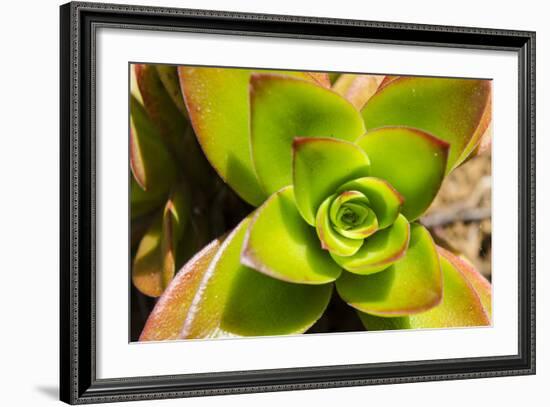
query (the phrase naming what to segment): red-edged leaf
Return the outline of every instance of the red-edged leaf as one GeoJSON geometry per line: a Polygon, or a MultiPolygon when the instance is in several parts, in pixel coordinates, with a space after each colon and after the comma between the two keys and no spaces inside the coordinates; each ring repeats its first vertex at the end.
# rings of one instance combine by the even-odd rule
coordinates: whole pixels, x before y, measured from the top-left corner
{"type": "Polygon", "coordinates": [[[186,264],[177,274],[163,294],[159,299],[149,316],[139,339],[141,341],[157,341],[174,339],[178,339],[190,308],[194,297],[208,266],[218,250],[224,238],[220,238],[213,241],[199,252],[190,260],[186,264]]]}
{"type": "Polygon", "coordinates": [[[188,123],[186,118],[178,108],[167,91],[160,77],[156,65],[152,64],[133,64],[130,68],[135,70],[136,81],[143,101],[143,105],[153,123],[157,126],[171,153],[176,155],[181,158],[185,157],[185,152],[182,146],[184,137],[188,127],[188,123]]]}
{"type": "Polygon", "coordinates": [[[359,314],[366,328],[370,330],[409,329],[428,328],[443,328],[481,326],[490,325],[490,318],[480,298],[479,292],[485,303],[490,307],[490,288],[471,267],[453,255],[443,249],[438,248],[443,276],[443,295],[441,303],[437,306],[425,312],[413,315],[389,318],[379,317],[362,313],[359,314]]]}
{"type": "Polygon", "coordinates": [[[405,126],[420,129],[448,142],[451,146],[447,166],[447,173],[466,159],[476,146],[491,120],[491,80],[441,78],[412,77],[400,77],[385,83],[368,102],[362,110],[363,117],[368,130],[389,126],[405,126]]]}
{"type": "MultiPolygon", "coordinates": [[[[250,117],[251,123],[250,144],[257,177],[267,194],[272,194],[284,187],[292,184],[292,143],[296,137],[317,138],[331,138],[352,141],[364,133],[364,126],[360,114],[350,103],[335,92],[310,82],[286,76],[269,74],[253,74],[250,80],[250,117]]],[[[312,225],[313,219],[309,218],[308,222],[312,225]]]]}
{"type": "Polygon", "coordinates": [[[250,220],[250,216],[238,225],[228,236],[209,265],[196,291],[180,333],[180,338],[200,338],[218,336],[251,336],[301,333],[308,329],[322,314],[328,303],[332,290],[332,285],[316,286],[288,283],[264,275],[241,264],[240,259],[243,242],[250,220]]]}
{"type": "Polygon", "coordinates": [[[321,243],[316,235],[315,229],[304,221],[297,209],[292,187],[287,187],[272,195],[257,211],[252,220],[243,246],[242,263],[271,277],[297,284],[320,285],[326,284],[335,280],[340,276],[341,268],[333,262],[328,252],[321,249],[321,243]]]}
{"type": "Polygon", "coordinates": [[[379,316],[400,316],[420,313],[434,307],[441,301],[442,295],[441,269],[435,245],[428,231],[422,225],[412,224],[410,230],[410,242],[406,254],[403,258],[384,270],[374,274],[362,275],[344,272],[336,283],[337,290],[343,300],[360,311],[379,316]]]}
{"type": "Polygon", "coordinates": [[[361,137],[356,142],[367,154],[371,163],[371,175],[386,181],[403,196],[404,202],[401,211],[409,221],[414,221],[426,211],[438,192],[444,178],[449,146],[447,143],[419,130],[405,127],[387,127],[371,131],[361,137]]]}
{"type": "Polygon", "coordinates": [[[345,74],[341,74],[333,85],[332,89],[350,101],[357,109],[361,109],[365,104],[376,92],[385,77],[380,75],[345,74]]]}
{"type": "Polygon", "coordinates": [[[447,260],[458,270],[462,273],[462,274],[469,282],[475,290],[479,297],[487,314],[490,319],[492,312],[492,288],[490,282],[482,275],[469,263],[464,259],[455,255],[442,247],[438,247],[438,253],[447,260]]]}
{"type": "MultiPolygon", "coordinates": [[[[258,183],[251,156],[250,145],[250,119],[249,80],[254,71],[247,69],[180,66],[178,72],[185,103],[197,138],[208,160],[224,181],[228,183],[235,192],[250,204],[257,206],[263,202],[267,196],[258,183]]],[[[264,72],[276,72],[287,76],[291,75],[316,84],[323,76],[304,72],[274,71],[260,71],[264,72]]]]}

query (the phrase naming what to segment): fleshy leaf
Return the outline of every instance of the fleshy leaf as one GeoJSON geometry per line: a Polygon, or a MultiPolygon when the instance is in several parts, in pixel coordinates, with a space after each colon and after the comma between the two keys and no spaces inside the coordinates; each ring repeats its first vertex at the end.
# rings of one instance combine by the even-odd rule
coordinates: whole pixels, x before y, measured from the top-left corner
{"type": "Polygon", "coordinates": [[[335,254],[341,256],[350,256],[357,252],[362,244],[362,240],[346,238],[334,230],[329,214],[329,209],[336,196],[331,196],[324,201],[317,212],[316,226],[316,230],[323,249],[328,250],[331,254],[335,254]]]}
{"type": "Polygon", "coordinates": [[[199,252],[190,260],[186,264],[176,275],[157,302],[154,308],[148,318],[139,339],[141,341],[152,341],[171,340],[178,339],[193,301],[193,300],[208,266],[218,250],[224,238],[213,241],[199,252]]]}
{"type": "Polygon", "coordinates": [[[176,106],[179,110],[182,115],[187,116],[187,112],[180,87],[179,79],[177,71],[177,66],[171,65],[160,65],[160,64],[156,66],[159,77],[165,88],[168,94],[176,106]]]}
{"type": "Polygon", "coordinates": [[[378,75],[344,74],[342,74],[334,84],[332,89],[350,101],[357,109],[361,109],[365,104],[376,92],[380,84],[384,80],[385,76],[378,75]]]}
{"type": "Polygon", "coordinates": [[[352,191],[358,191],[364,194],[369,200],[369,204],[376,214],[379,228],[383,229],[391,225],[396,219],[399,213],[404,200],[397,190],[391,186],[388,182],[382,179],[373,177],[364,177],[347,182],[339,188],[337,192],[352,191]]]}
{"type": "Polygon", "coordinates": [[[132,268],[132,282],[137,289],[144,294],[151,297],[157,297],[161,295],[167,283],[173,275],[165,275],[162,265],[161,243],[162,239],[162,214],[159,214],[155,219],[148,230],[143,237],[138,247],[134,260],[132,268]]]}
{"type": "Polygon", "coordinates": [[[137,218],[144,215],[150,214],[156,210],[161,208],[165,202],[167,193],[163,191],[145,191],[137,182],[133,174],[130,174],[130,203],[131,207],[130,214],[132,221],[137,218]]]}
{"type": "Polygon", "coordinates": [[[161,249],[162,263],[163,289],[166,287],[175,274],[178,261],[178,247],[188,225],[191,214],[191,199],[190,192],[185,183],[181,182],[172,191],[163,211],[161,249]]]}
{"type": "Polygon", "coordinates": [[[386,75],[383,79],[379,85],[379,90],[383,87],[385,86],[396,79],[400,77],[399,76],[386,75]]]}
{"type": "Polygon", "coordinates": [[[137,289],[147,296],[156,297],[160,296],[172,279],[175,273],[177,264],[177,249],[182,237],[189,219],[190,209],[189,197],[183,184],[179,184],[171,193],[163,211],[158,214],[141,240],[136,253],[132,269],[132,280],[137,289]]]}
{"type": "Polygon", "coordinates": [[[392,264],[396,262],[404,256],[408,247],[410,235],[410,227],[408,221],[403,215],[399,216],[393,225],[385,229],[379,231],[365,240],[362,246],[354,255],[347,257],[339,256],[331,253],[334,261],[347,271],[356,274],[364,275],[377,273],[387,268],[392,264]]]}
{"type": "MultiPolygon", "coordinates": [[[[303,217],[310,225],[314,225],[317,210],[323,201],[329,196],[334,193],[339,186],[348,181],[357,178],[367,176],[369,172],[369,159],[363,150],[350,142],[329,138],[296,138],[292,144],[293,154],[293,174],[294,192],[298,208],[303,217]]],[[[274,161],[270,158],[269,162],[274,161]]]]}
{"type": "Polygon", "coordinates": [[[309,75],[314,82],[326,88],[330,88],[331,87],[331,83],[328,74],[323,72],[304,72],[308,75],[309,75]]]}
{"type": "Polygon", "coordinates": [[[155,123],[170,151],[182,160],[185,156],[185,152],[182,146],[182,140],[188,126],[188,122],[186,118],[180,111],[169,94],[160,77],[157,69],[157,65],[151,64],[134,64],[130,66],[135,72],[136,81],[143,101],[143,105],[152,122],[155,123]]]}
{"type": "Polygon", "coordinates": [[[416,128],[432,134],[450,144],[449,158],[446,168],[447,173],[461,163],[470,153],[474,148],[490,122],[491,116],[491,80],[440,78],[412,77],[400,77],[386,82],[375,95],[371,97],[363,109],[362,113],[366,126],[369,131],[376,128],[388,126],[404,126],[416,128]]]}
{"type": "Polygon", "coordinates": [[[374,233],[378,230],[378,220],[376,214],[370,207],[370,201],[364,194],[358,191],[351,190],[340,193],[339,195],[335,194],[335,198],[330,207],[329,217],[336,231],[343,236],[352,239],[364,239],[374,233]]]}
{"type": "MultiPolygon", "coordinates": [[[[245,200],[249,203],[256,206],[262,203],[267,196],[261,188],[257,180],[251,157],[249,132],[250,124],[249,80],[253,71],[246,69],[212,68],[203,67],[178,67],[180,82],[188,112],[197,137],[206,156],[221,177],[245,200]]],[[[315,81],[315,77],[305,72],[290,72],[278,71],[287,75],[293,75],[311,81],[315,81]]]]}
{"type": "Polygon", "coordinates": [[[160,135],[158,130],[150,120],[142,105],[132,95],[130,103],[130,109],[131,113],[130,122],[130,165],[134,179],[138,185],[146,194],[137,191],[132,191],[133,201],[152,201],[157,202],[165,197],[176,177],[176,167],[173,159],[160,135]]]}
{"type": "Polygon", "coordinates": [[[327,251],[323,250],[314,229],[305,222],[297,210],[292,187],[287,187],[272,195],[258,210],[252,220],[243,246],[242,263],[267,275],[288,282],[303,284],[325,284],[335,280],[341,275],[341,269],[331,258],[327,251]]]}
{"type": "Polygon", "coordinates": [[[461,272],[462,274],[469,282],[475,290],[478,295],[489,318],[491,318],[492,310],[492,288],[490,282],[482,275],[470,264],[464,259],[455,255],[444,248],[438,247],[438,251],[440,255],[450,262],[452,266],[461,272]]]}
{"type": "Polygon", "coordinates": [[[137,65],[130,65],[130,92],[131,96],[135,97],[140,104],[143,105],[143,99],[138,85],[135,67],[137,65]]]}
{"type": "Polygon", "coordinates": [[[470,154],[461,164],[461,165],[467,162],[471,159],[475,157],[483,154],[491,150],[492,145],[493,129],[493,125],[491,121],[488,126],[484,133],[481,137],[478,143],[474,149],[470,154]]]}
{"type": "Polygon", "coordinates": [[[255,335],[276,335],[302,333],[315,323],[325,310],[333,290],[331,285],[314,286],[288,283],[272,278],[242,265],[240,259],[243,241],[249,225],[249,216],[226,238],[205,272],[193,299],[180,333],[180,338],[200,338],[225,335],[250,336],[255,335]]]}
{"type": "Polygon", "coordinates": [[[401,211],[411,222],[417,219],[429,206],[435,197],[440,187],[445,174],[448,149],[447,143],[419,130],[399,127],[388,127],[370,132],[358,139],[357,144],[365,150],[371,162],[371,175],[387,181],[403,196],[404,202],[401,211]]]}
{"type": "MultiPolygon", "coordinates": [[[[353,141],[366,131],[359,112],[344,98],[330,90],[309,82],[279,75],[263,74],[256,74],[251,76],[250,87],[251,109],[251,150],[257,176],[266,193],[271,194],[292,183],[292,144],[295,137],[327,137],[353,141]]],[[[309,223],[313,224],[314,217],[307,215],[309,223]]]]}
{"type": "Polygon", "coordinates": [[[435,245],[428,231],[420,225],[412,223],[409,247],[404,257],[383,271],[375,274],[365,275],[360,275],[344,272],[336,283],[337,290],[343,300],[360,311],[381,316],[399,316],[417,313],[427,310],[435,306],[441,301],[442,291],[441,270],[438,256],[435,245]]]}
{"type": "MultiPolygon", "coordinates": [[[[425,312],[414,315],[388,318],[359,313],[361,319],[367,330],[378,330],[401,329],[465,327],[470,326],[484,326],[490,324],[490,320],[475,290],[463,273],[447,259],[448,251],[440,257],[443,279],[443,299],[439,305],[425,312]]],[[[442,253],[441,248],[437,249],[442,253]]]]}

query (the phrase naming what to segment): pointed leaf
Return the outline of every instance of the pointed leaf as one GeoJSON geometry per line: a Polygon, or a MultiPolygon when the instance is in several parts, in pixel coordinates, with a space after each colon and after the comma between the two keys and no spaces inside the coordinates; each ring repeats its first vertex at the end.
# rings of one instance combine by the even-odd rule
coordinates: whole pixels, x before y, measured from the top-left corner
{"type": "Polygon", "coordinates": [[[141,240],[136,253],[132,269],[132,280],[137,289],[144,294],[153,297],[159,297],[172,279],[176,271],[177,247],[183,236],[190,214],[190,205],[188,193],[183,184],[179,184],[171,193],[163,211],[158,214],[141,240]]]}
{"type": "Polygon", "coordinates": [[[130,120],[130,166],[135,179],[142,189],[150,192],[151,196],[165,195],[176,177],[176,167],[173,159],[160,135],[158,130],[151,121],[141,104],[133,97],[131,97],[130,106],[131,117],[130,120]]]}
{"type": "MultiPolygon", "coordinates": [[[[358,112],[348,101],[330,90],[302,80],[278,75],[256,74],[251,77],[250,86],[251,108],[251,143],[252,155],[257,176],[266,193],[271,194],[292,183],[292,143],[295,137],[328,137],[352,141],[365,132],[364,125],[358,112]]],[[[311,225],[314,219],[308,216],[311,225]]]]}
{"type": "Polygon", "coordinates": [[[223,243],[204,274],[193,300],[180,334],[180,338],[200,338],[223,335],[253,336],[301,333],[308,329],[322,314],[328,303],[332,290],[332,285],[314,286],[288,283],[269,277],[242,265],[239,261],[243,242],[249,223],[250,217],[242,221],[226,239],[223,243]]]}
{"type": "Polygon", "coordinates": [[[132,281],[135,287],[142,293],[151,297],[157,297],[161,295],[172,275],[165,275],[162,265],[162,254],[161,250],[162,232],[162,213],[157,216],[139,244],[132,267],[132,281]]]}
{"type": "Polygon", "coordinates": [[[251,222],[243,248],[243,252],[241,261],[246,265],[272,277],[285,281],[304,284],[326,284],[338,278],[341,272],[340,268],[322,248],[314,228],[309,226],[302,218],[297,210],[292,187],[287,187],[272,195],[256,212],[251,222]]]}
{"type": "Polygon", "coordinates": [[[137,182],[133,174],[130,174],[130,216],[132,220],[144,215],[150,214],[156,210],[160,209],[165,202],[167,193],[163,191],[145,191],[137,182]]]}
{"type": "Polygon", "coordinates": [[[193,301],[193,300],[208,266],[218,250],[223,239],[216,239],[200,251],[190,260],[185,265],[177,274],[157,302],[154,308],[148,318],[139,339],[141,341],[152,341],[171,340],[178,339],[193,301]]]}
{"type": "Polygon", "coordinates": [[[350,256],[357,252],[362,244],[362,240],[356,239],[351,239],[343,236],[334,230],[329,214],[329,208],[336,197],[335,195],[326,199],[321,205],[317,213],[316,226],[316,230],[323,249],[328,250],[331,254],[335,254],[341,256],[350,256]]]}
{"type": "Polygon", "coordinates": [[[378,220],[376,214],[371,208],[369,199],[363,193],[353,190],[348,190],[334,195],[335,198],[330,207],[329,216],[335,230],[341,235],[353,239],[359,239],[363,240],[377,231],[379,227],[378,220]]]}
{"type": "Polygon", "coordinates": [[[379,89],[380,89],[396,79],[400,77],[399,76],[385,75],[383,79],[379,85],[379,89]]]}
{"type": "Polygon", "coordinates": [[[143,105],[148,115],[159,131],[171,153],[182,159],[186,156],[182,145],[183,138],[188,126],[188,122],[184,115],[180,112],[167,91],[160,77],[157,69],[157,65],[151,64],[134,64],[130,67],[135,70],[136,81],[143,101],[143,105]]]}
{"type": "Polygon", "coordinates": [[[409,244],[410,232],[410,227],[408,222],[403,215],[399,216],[393,225],[383,230],[381,230],[366,239],[361,247],[353,256],[346,257],[339,256],[332,253],[331,254],[335,262],[349,272],[362,275],[373,274],[382,271],[403,257],[406,253],[409,244]]]}
{"type": "Polygon", "coordinates": [[[331,88],[351,102],[357,109],[361,109],[365,104],[376,92],[380,84],[384,80],[385,76],[378,75],[344,74],[342,74],[331,88]]]}
{"type": "MultiPolygon", "coordinates": [[[[386,318],[360,313],[359,314],[365,326],[369,330],[433,328],[442,328],[490,325],[490,319],[485,311],[478,295],[461,270],[447,259],[449,253],[444,251],[445,255],[440,255],[443,278],[443,298],[439,305],[425,312],[414,315],[405,316],[394,318],[386,318]]],[[[437,248],[441,254],[441,248],[437,248]]]]}
{"type": "Polygon", "coordinates": [[[161,253],[161,259],[163,282],[163,289],[166,287],[175,274],[178,263],[178,252],[181,241],[186,231],[191,214],[191,198],[189,189],[185,183],[180,182],[172,191],[163,211],[162,226],[161,253]]]}
{"type": "MultiPolygon", "coordinates": [[[[245,200],[251,204],[256,206],[262,203],[267,196],[261,188],[257,180],[251,157],[249,130],[250,125],[249,80],[253,71],[246,69],[194,67],[182,67],[178,68],[179,77],[187,109],[196,134],[202,148],[209,161],[223,179],[245,200]]],[[[287,75],[294,75],[311,81],[315,79],[306,72],[290,72],[278,71],[287,75]]]]}
{"type": "Polygon", "coordinates": [[[493,130],[493,126],[491,121],[481,137],[477,145],[470,154],[460,165],[461,165],[467,162],[471,159],[479,155],[481,155],[491,150],[492,144],[493,130]]]}
{"type": "Polygon", "coordinates": [[[292,144],[293,154],[293,175],[294,191],[298,208],[304,219],[311,225],[315,225],[315,218],[318,208],[325,199],[336,191],[339,186],[346,182],[356,178],[367,176],[369,172],[369,159],[363,150],[350,142],[329,138],[296,138],[292,144]]]}
{"type": "Polygon", "coordinates": [[[451,263],[453,267],[460,271],[464,277],[465,277],[475,290],[478,295],[489,318],[491,317],[492,311],[492,288],[490,282],[482,275],[469,263],[464,259],[455,255],[452,253],[438,246],[438,253],[451,263]]]}
{"type": "Polygon", "coordinates": [[[130,65],[130,92],[131,96],[135,97],[140,104],[143,105],[143,100],[139,87],[136,74],[135,65],[130,65]]]}
{"type": "Polygon", "coordinates": [[[401,211],[410,221],[417,219],[429,206],[435,197],[440,187],[444,177],[447,158],[448,144],[425,133],[416,129],[395,127],[389,127],[369,132],[358,140],[357,144],[365,150],[371,162],[371,175],[385,180],[403,196],[404,202],[401,211]]]}
{"type": "Polygon", "coordinates": [[[344,272],[336,284],[337,290],[343,300],[358,310],[376,315],[387,316],[394,316],[407,315],[421,312],[436,306],[441,300],[442,291],[441,270],[435,245],[428,231],[420,225],[412,223],[410,243],[405,256],[385,270],[378,273],[365,276],[344,272]]]}
{"type": "Polygon", "coordinates": [[[182,115],[183,114],[187,118],[187,112],[180,87],[179,79],[177,71],[177,67],[173,65],[160,65],[159,63],[156,67],[158,75],[166,90],[166,91],[182,115]]]}
{"type": "Polygon", "coordinates": [[[366,126],[369,131],[376,128],[388,126],[404,126],[416,128],[432,134],[450,144],[449,160],[446,169],[447,173],[463,161],[475,147],[490,122],[491,112],[491,81],[446,78],[408,77],[400,77],[387,82],[367,103],[362,111],[366,126]]]}
{"type": "Polygon", "coordinates": [[[329,75],[327,73],[319,72],[306,72],[313,80],[317,84],[326,88],[330,88],[331,86],[329,75]]]}
{"type": "Polygon", "coordinates": [[[400,212],[404,199],[397,190],[392,187],[388,182],[382,179],[373,177],[359,178],[344,184],[338,190],[338,192],[351,191],[358,191],[365,195],[369,200],[369,205],[375,212],[378,222],[378,228],[383,229],[393,224],[400,212]]]}

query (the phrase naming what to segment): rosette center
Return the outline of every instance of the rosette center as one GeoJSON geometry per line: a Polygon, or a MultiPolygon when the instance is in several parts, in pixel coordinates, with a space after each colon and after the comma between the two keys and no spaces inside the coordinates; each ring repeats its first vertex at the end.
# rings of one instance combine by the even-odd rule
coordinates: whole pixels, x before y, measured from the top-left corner
{"type": "Polygon", "coordinates": [[[369,206],[369,199],[362,193],[358,191],[344,191],[335,197],[330,206],[329,215],[332,226],[337,233],[348,238],[355,239],[363,239],[376,231],[377,227],[377,220],[376,215],[369,206]]]}

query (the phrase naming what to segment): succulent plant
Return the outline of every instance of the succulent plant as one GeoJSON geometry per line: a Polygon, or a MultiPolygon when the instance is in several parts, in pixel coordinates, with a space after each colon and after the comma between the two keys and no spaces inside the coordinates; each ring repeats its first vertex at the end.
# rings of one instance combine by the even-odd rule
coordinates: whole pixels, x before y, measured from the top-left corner
{"type": "MultiPolygon", "coordinates": [[[[134,71],[141,97],[132,96],[131,122],[132,160],[132,226],[146,215],[148,226],[140,235],[133,268],[133,283],[142,293],[159,298],[142,331],[140,340],[293,334],[307,332],[325,312],[332,296],[338,296],[355,311],[367,330],[489,325],[491,309],[490,284],[467,261],[436,245],[429,231],[418,221],[434,199],[446,175],[479,151],[482,140],[486,140],[491,117],[491,83],[483,80],[355,75],[341,75],[336,78],[320,73],[215,68],[142,66],[134,71]],[[212,180],[200,150],[227,186],[251,206],[241,205],[239,211],[252,210],[231,230],[205,245],[204,227],[188,228],[196,221],[193,207],[196,191],[209,191],[212,180]],[[201,246],[201,250],[184,263],[201,246]]],[[[204,192],[202,199],[212,199],[204,192]]]]}

